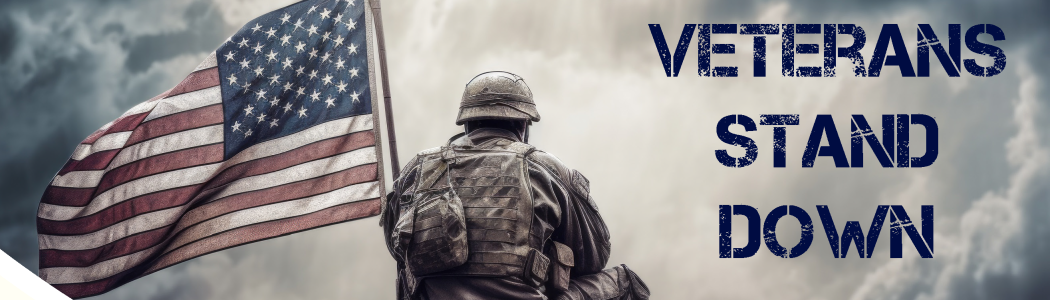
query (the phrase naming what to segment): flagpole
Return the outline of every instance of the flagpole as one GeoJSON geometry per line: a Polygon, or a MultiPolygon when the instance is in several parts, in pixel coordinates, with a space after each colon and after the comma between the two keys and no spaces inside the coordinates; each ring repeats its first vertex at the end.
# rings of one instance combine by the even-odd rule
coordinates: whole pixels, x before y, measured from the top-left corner
{"type": "Polygon", "coordinates": [[[380,0],[370,0],[376,35],[380,66],[381,80],[383,88],[384,105],[387,127],[387,132],[393,179],[397,179],[400,174],[400,166],[398,156],[391,99],[387,65],[385,43],[380,6],[380,0]]]}

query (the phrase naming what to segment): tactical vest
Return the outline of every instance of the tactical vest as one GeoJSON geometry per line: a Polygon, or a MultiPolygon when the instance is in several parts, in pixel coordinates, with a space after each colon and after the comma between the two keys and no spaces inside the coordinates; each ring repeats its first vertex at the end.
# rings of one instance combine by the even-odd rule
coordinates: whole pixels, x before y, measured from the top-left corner
{"type": "MultiPolygon", "coordinates": [[[[463,264],[449,269],[427,274],[414,273],[417,277],[444,276],[515,276],[537,286],[546,280],[550,260],[529,244],[542,245],[541,241],[530,241],[530,230],[534,216],[533,205],[525,158],[535,147],[522,143],[498,139],[493,146],[484,148],[453,145],[421,153],[423,161],[420,179],[416,182],[433,182],[433,186],[422,188],[430,190],[441,190],[451,184],[455,195],[462,204],[467,240],[467,258],[463,264]],[[425,162],[438,160],[446,162],[444,169],[438,164],[425,162]],[[442,176],[431,180],[425,179],[433,176],[442,176]]],[[[413,237],[408,248],[417,247],[435,248],[433,245],[423,245],[428,241],[413,237]]]]}

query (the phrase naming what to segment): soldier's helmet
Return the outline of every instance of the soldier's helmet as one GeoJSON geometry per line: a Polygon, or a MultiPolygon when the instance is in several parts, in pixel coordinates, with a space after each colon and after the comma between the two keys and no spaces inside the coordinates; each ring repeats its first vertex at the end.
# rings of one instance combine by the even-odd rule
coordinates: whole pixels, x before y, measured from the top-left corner
{"type": "Polygon", "coordinates": [[[535,105],[532,92],[521,77],[508,72],[498,71],[493,71],[480,74],[467,83],[462,98],[456,124],[461,125],[468,121],[484,119],[503,119],[522,120],[538,122],[540,117],[535,105]]]}

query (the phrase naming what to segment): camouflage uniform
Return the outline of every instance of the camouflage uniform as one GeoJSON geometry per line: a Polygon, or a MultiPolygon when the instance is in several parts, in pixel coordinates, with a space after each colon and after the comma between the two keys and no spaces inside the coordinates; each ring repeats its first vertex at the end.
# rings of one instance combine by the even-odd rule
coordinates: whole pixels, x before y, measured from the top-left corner
{"type": "MultiPolygon", "coordinates": [[[[643,299],[648,297],[648,290],[637,276],[623,265],[603,271],[610,253],[609,233],[589,192],[589,181],[580,173],[567,167],[554,156],[525,143],[525,136],[501,128],[479,128],[468,133],[454,136],[445,146],[422,151],[408,162],[387,198],[381,220],[390,252],[398,262],[398,299],[643,299]],[[453,205],[439,212],[434,203],[419,204],[420,194],[446,190],[446,198],[455,200],[453,205]],[[442,264],[457,259],[462,262],[442,264]]],[[[478,76],[467,85],[457,124],[480,119],[539,120],[531,94],[521,78],[506,72],[489,72],[478,76]]]]}

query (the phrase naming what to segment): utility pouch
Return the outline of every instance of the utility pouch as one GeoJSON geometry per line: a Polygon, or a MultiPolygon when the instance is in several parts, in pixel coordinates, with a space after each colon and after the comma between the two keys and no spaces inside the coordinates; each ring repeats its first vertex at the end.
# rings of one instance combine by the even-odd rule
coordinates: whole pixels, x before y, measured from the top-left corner
{"type": "Polygon", "coordinates": [[[454,268],[464,264],[468,257],[467,232],[463,205],[452,184],[449,163],[441,157],[432,157],[423,164],[416,190],[411,199],[401,199],[402,211],[391,237],[393,241],[395,252],[402,255],[407,266],[413,275],[421,276],[454,268]],[[435,187],[442,176],[447,179],[447,186],[435,187]]]}
{"type": "Polygon", "coordinates": [[[536,287],[542,286],[547,280],[550,263],[550,259],[536,249],[530,249],[527,258],[525,280],[536,287]]]}
{"type": "Polygon", "coordinates": [[[552,245],[548,250],[548,255],[553,260],[551,264],[548,284],[548,288],[553,291],[562,292],[568,290],[570,281],[570,273],[571,269],[574,265],[574,256],[571,248],[565,245],[552,240],[552,245]]]}

